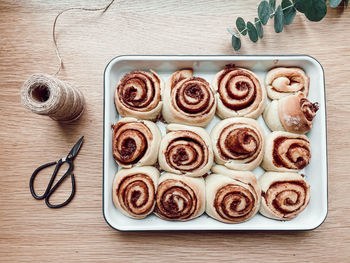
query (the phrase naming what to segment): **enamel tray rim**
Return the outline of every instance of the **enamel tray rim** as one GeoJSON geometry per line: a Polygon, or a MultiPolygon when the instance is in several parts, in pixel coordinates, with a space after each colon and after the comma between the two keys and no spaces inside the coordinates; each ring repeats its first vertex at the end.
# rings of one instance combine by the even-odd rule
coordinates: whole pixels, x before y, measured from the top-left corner
{"type": "MultiPolygon", "coordinates": [[[[323,224],[327,217],[328,213],[328,161],[327,138],[327,117],[326,100],[325,81],[324,70],[320,62],[315,58],[309,55],[301,55],[296,55],[122,55],[112,58],[106,66],[104,71],[103,80],[103,134],[102,183],[102,211],[104,219],[106,222],[112,229],[124,232],[125,231],[179,231],[218,231],[227,230],[232,231],[263,230],[274,231],[278,230],[291,231],[299,231],[312,230],[316,229],[323,224]],[[184,227],[168,228],[164,228],[160,227],[156,228],[142,227],[126,228],[118,226],[112,223],[110,218],[106,215],[105,197],[105,177],[106,169],[105,165],[106,137],[106,128],[110,128],[109,124],[107,124],[106,115],[106,75],[114,64],[123,61],[149,61],[160,60],[172,62],[173,61],[214,61],[219,61],[232,60],[233,63],[237,60],[241,61],[260,60],[288,60],[286,59],[297,60],[306,60],[314,64],[322,74],[323,84],[323,100],[322,105],[324,108],[325,128],[324,126],[325,138],[325,153],[323,153],[326,161],[325,165],[326,167],[326,208],[325,212],[312,227],[305,227],[285,228],[281,227],[277,228],[271,227],[242,227],[236,230],[233,226],[241,224],[228,224],[222,223],[225,227],[219,228],[207,226],[203,228],[184,227]]],[[[175,222],[180,224],[182,222],[175,222]]]]}

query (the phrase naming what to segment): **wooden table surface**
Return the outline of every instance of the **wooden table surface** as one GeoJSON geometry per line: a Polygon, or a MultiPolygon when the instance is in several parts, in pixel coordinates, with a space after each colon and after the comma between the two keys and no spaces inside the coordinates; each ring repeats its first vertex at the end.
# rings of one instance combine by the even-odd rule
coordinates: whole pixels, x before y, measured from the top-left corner
{"type": "MultiPolygon", "coordinates": [[[[94,7],[104,5],[106,1],[56,1],[34,0],[22,1],[0,0],[0,225],[0,262],[68,262],[73,261],[110,262],[129,262],[140,261],[163,262],[188,261],[192,262],[225,260],[238,261],[278,262],[287,261],[349,262],[350,250],[350,174],[350,123],[350,71],[350,10],[329,9],[326,18],[318,23],[308,22],[301,13],[297,15],[295,22],[279,34],[274,34],[272,21],[266,26],[264,39],[255,45],[244,38],[240,54],[308,54],[319,60],[325,69],[327,101],[329,181],[329,210],[327,220],[317,230],[302,232],[140,232],[124,233],[113,230],[105,222],[102,212],[102,190],[103,72],[106,65],[114,56],[125,54],[234,54],[226,28],[234,25],[235,18],[239,15],[251,20],[256,16],[258,1],[207,0],[187,1],[156,0],[148,1],[116,1],[105,14],[76,11],[71,11],[60,16],[57,29],[59,46],[66,67],[58,77],[81,89],[85,95],[87,105],[86,112],[80,120],[72,124],[62,125],[46,117],[35,115],[21,106],[19,92],[22,84],[30,74],[40,72],[54,74],[58,65],[51,36],[52,24],[56,14],[63,9],[75,6],[94,7]],[[77,182],[77,193],[72,203],[63,209],[48,209],[43,202],[34,200],[30,194],[28,184],[31,173],[39,165],[65,156],[68,150],[82,134],[87,138],[75,162],[75,171],[77,182]]],[[[61,200],[70,188],[69,181],[54,199],[61,200]]],[[[40,178],[37,186],[43,190],[47,182],[40,178]]]]}

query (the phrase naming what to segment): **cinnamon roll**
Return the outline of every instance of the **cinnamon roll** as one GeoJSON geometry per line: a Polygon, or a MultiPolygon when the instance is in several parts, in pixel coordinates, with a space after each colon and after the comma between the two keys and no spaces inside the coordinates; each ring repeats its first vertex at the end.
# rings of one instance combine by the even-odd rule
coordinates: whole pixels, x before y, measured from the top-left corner
{"type": "Polygon", "coordinates": [[[266,102],[266,91],[261,86],[259,78],[252,72],[246,69],[241,68],[229,67],[218,72],[215,77],[212,84],[216,93],[217,101],[217,110],[216,114],[223,119],[231,117],[247,117],[256,119],[263,112],[266,102]]]}
{"type": "Polygon", "coordinates": [[[217,165],[212,168],[213,173],[206,177],[206,213],[211,217],[222,222],[229,223],[240,223],[248,220],[258,212],[260,206],[261,196],[261,191],[256,178],[252,172],[248,171],[236,171],[226,168],[225,166],[217,165]]]}
{"type": "Polygon", "coordinates": [[[160,76],[155,73],[152,69],[150,72],[138,71],[134,71],[127,73],[124,77],[120,79],[116,87],[114,98],[116,108],[121,116],[126,117],[134,117],[140,119],[153,120],[157,118],[161,111],[162,105],[161,98],[161,94],[164,87],[164,83],[160,76]]]}
{"type": "Polygon", "coordinates": [[[158,157],[160,167],[165,171],[177,174],[181,174],[194,177],[200,177],[207,173],[210,169],[213,163],[213,152],[210,138],[207,132],[202,128],[176,124],[171,124],[167,126],[167,133],[163,138],[160,144],[159,156],[158,157]]]}
{"type": "Polygon", "coordinates": [[[262,162],[261,167],[268,171],[296,171],[300,170],[304,168],[308,165],[311,158],[311,150],[310,143],[308,139],[305,135],[301,135],[292,133],[279,131],[275,131],[270,134],[266,137],[266,145],[264,157],[262,162]]]}
{"type": "Polygon", "coordinates": [[[269,128],[273,131],[286,131],[300,134],[304,134],[310,131],[312,127],[313,120],[319,108],[318,103],[312,103],[305,97],[303,93],[299,92],[297,94],[284,97],[281,99],[272,101],[266,108],[263,115],[265,122],[269,128]]]}
{"type": "Polygon", "coordinates": [[[113,153],[113,157],[120,167],[129,168],[133,166],[137,166],[152,165],[156,163],[159,146],[161,138],[161,133],[156,124],[150,121],[143,120],[139,120],[130,117],[126,117],[117,122],[113,127],[112,149],[113,153]]]}
{"type": "Polygon", "coordinates": [[[289,95],[294,94],[300,91],[306,96],[308,95],[309,87],[309,78],[303,70],[299,68],[289,68],[279,67],[271,70],[267,73],[265,80],[265,84],[267,91],[267,93],[270,99],[281,99],[281,98],[289,95]]]}
{"type": "Polygon", "coordinates": [[[303,176],[296,173],[287,173],[267,172],[261,176],[258,181],[262,191],[262,197],[260,209],[260,213],[267,217],[280,220],[290,220],[294,218],[306,208],[310,200],[310,187],[303,177],[303,176]]]}
{"type": "Polygon", "coordinates": [[[164,173],[160,178],[156,195],[156,205],[154,211],[155,214],[161,218],[167,220],[186,221],[200,216],[205,211],[205,182],[203,178],[194,178],[168,173],[164,173]]]}
{"type": "Polygon", "coordinates": [[[247,118],[238,117],[234,118],[230,118],[220,121],[212,130],[210,135],[212,141],[215,160],[216,164],[222,164],[231,169],[240,170],[254,170],[261,162],[263,157],[265,140],[264,136],[264,132],[259,124],[256,120],[247,118]]]}
{"type": "Polygon", "coordinates": [[[164,103],[162,113],[164,119],[169,123],[177,123],[195,126],[203,127],[207,126],[215,115],[216,103],[214,93],[209,83],[202,78],[197,77],[193,77],[193,69],[185,69],[173,73],[167,82],[163,96],[164,103]]]}
{"type": "Polygon", "coordinates": [[[153,211],[155,204],[155,199],[159,176],[159,172],[156,168],[149,166],[145,166],[143,167],[136,167],[129,169],[122,169],[118,172],[117,172],[113,182],[112,195],[113,202],[117,209],[127,216],[132,218],[139,219],[144,218],[153,211]]]}

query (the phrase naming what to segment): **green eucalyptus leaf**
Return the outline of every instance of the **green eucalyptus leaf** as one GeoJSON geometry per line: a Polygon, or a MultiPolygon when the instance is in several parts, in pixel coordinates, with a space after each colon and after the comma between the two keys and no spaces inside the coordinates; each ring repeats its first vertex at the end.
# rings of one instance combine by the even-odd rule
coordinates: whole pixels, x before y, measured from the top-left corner
{"type": "Polygon", "coordinates": [[[240,38],[235,36],[236,35],[232,35],[232,46],[236,52],[237,51],[241,48],[241,42],[240,38]]]}
{"type": "Polygon", "coordinates": [[[293,3],[289,0],[282,0],[281,7],[282,5],[283,13],[283,19],[284,25],[288,25],[292,23],[296,15],[296,10],[293,5],[293,3]]]}
{"type": "Polygon", "coordinates": [[[276,7],[276,0],[269,0],[269,4],[272,10],[275,11],[276,7]]]}
{"type": "Polygon", "coordinates": [[[249,37],[252,42],[257,42],[258,38],[258,35],[257,30],[254,25],[250,22],[247,23],[247,28],[249,37]]]}
{"type": "Polygon", "coordinates": [[[300,12],[304,13],[308,11],[310,8],[312,4],[312,0],[293,0],[295,8],[300,12]]]}
{"type": "Polygon", "coordinates": [[[284,26],[283,17],[283,13],[281,5],[279,5],[276,10],[274,18],[274,24],[275,32],[278,33],[282,32],[283,30],[283,24],[284,26]]]}
{"type": "Polygon", "coordinates": [[[305,14],[306,17],[311,21],[321,21],[326,14],[327,10],[326,0],[292,0],[294,1],[294,5],[297,10],[305,14]]]}
{"type": "Polygon", "coordinates": [[[263,38],[263,29],[262,24],[258,18],[255,18],[255,25],[257,32],[257,33],[259,37],[259,38],[263,38]]]}
{"type": "Polygon", "coordinates": [[[238,17],[236,20],[236,26],[239,31],[242,35],[246,35],[247,34],[246,25],[244,19],[242,17],[238,17]]]}
{"type": "Polygon", "coordinates": [[[305,13],[305,16],[311,21],[317,22],[323,19],[327,12],[327,9],[326,0],[311,0],[312,5],[309,8],[305,13]]]}
{"type": "Polygon", "coordinates": [[[339,6],[339,4],[343,1],[341,0],[329,0],[330,6],[330,7],[335,8],[339,6]]]}
{"type": "Polygon", "coordinates": [[[263,1],[259,4],[258,9],[258,15],[260,20],[263,25],[267,25],[266,24],[270,16],[270,6],[268,2],[267,1],[263,1]]]}

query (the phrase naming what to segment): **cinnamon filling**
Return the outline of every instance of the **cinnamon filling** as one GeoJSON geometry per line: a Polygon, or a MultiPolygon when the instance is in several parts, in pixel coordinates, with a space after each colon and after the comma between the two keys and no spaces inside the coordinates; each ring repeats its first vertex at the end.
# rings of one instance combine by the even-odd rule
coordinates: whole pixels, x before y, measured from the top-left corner
{"type": "Polygon", "coordinates": [[[158,187],[156,199],[156,203],[155,212],[161,216],[168,219],[178,219],[182,220],[190,218],[197,210],[197,198],[195,193],[190,186],[185,183],[184,182],[172,179],[169,179],[162,182],[158,187]]]}
{"type": "Polygon", "coordinates": [[[201,115],[208,114],[212,109],[215,103],[214,94],[210,87],[208,82],[201,78],[195,77],[191,77],[186,80],[178,85],[172,90],[172,95],[174,99],[172,102],[175,106],[183,112],[190,114],[187,116],[197,117],[195,116],[201,115]]]}
{"type": "Polygon", "coordinates": [[[241,91],[244,90],[248,90],[250,87],[248,83],[240,81],[240,83],[239,81],[236,85],[236,88],[241,91]]]}
{"type": "Polygon", "coordinates": [[[256,149],[257,144],[258,144],[255,139],[250,133],[254,131],[248,128],[242,128],[231,132],[227,137],[225,140],[225,145],[230,152],[236,155],[241,154],[253,154],[256,149]]]}
{"type": "Polygon", "coordinates": [[[129,159],[131,155],[135,152],[136,148],[136,144],[134,140],[135,139],[129,138],[122,142],[122,148],[120,153],[120,157],[123,159],[129,159]]]}
{"type": "Polygon", "coordinates": [[[194,170],[198,169],[206,165],[208,161],[209,155],[208,150],[205,145],[205,142],[196,134],[192,132],[186,131],[187,135],[183,137],[182,132],[186,132],[184,131],[175,131],[179,133],[179,137],[169,142],[165,153],[166,161],[169,165],[171,167],[178,170],[190,172],[194,170]]]}
{"type": "Polygon", "coordinates": [[[284,215],[288,217],[289,214],[296,213],[301,209],[305,208],[306,197],[308,188],[305,182],[299,181],[277,181],[270,185],[270,186],[266,193],[262,197],[266,200],[268,205],[271,204],[275,210],[284,215]]]}
{"type": "Polygon", "coordinates": [[[188,156],[186,151],[185,149],[181,147],[182,148],[178,148],[176,152],[173,156],[173,162],[178,165],[182,165],[180,164],[186,161],[189,160],[189,156],[188,156]]]}
{"type": "Polygon", "coordinates": [[[128,73],[121,79],[120,83],[117,87],[117,91],[118,97],[120,101],[124,106],[134,110],[142,110],[148,107],[152,109],[156,107],[158,103],[151,103],[155,101],[158,102],[160,99],[160,92],[159,88],[160,84],[160,79],[154,74],[144,72],[140,71],[133,71],[128,73]]]}
{"type": "Polygon", "coordinates": [[[146,125],[140,122],[128,122],[124,123],[120,122],[113,126],[113,156],[116,161],[120,164],[125,164],[125,165],[137,163],[145,154],[148,148],[148,140],[152,140],[152,135],[150,131],[146,125]]]}
{"type": "Polygon", "coordinates": [[[131,204],[132,202],[133,206],[138,207],[140,206],[137,204],[137,202],[141,195],[141,192],[139,191],[134,191],[133,193],[132,191],[131,200],[131,204]]]}
{"type": "Polygon", "coordinates": [[[217,142],[217,148],[221,157],[226,160],[241,160],[246,159],[246,163],[248,163],[255,159],[261,150],[261,139],[260,134],[253,129],[248,127],[240,127],[245,124],[240,123],[236,123],[228,126],[223,129],[220,134],[219,138],[217,142]]]}
{"type": "Polygon", "coordinates": [[[257,88],[255,85],[259,85],[259,81],[252,75],[242,70],[231,68],[229,68],[224,70],[222,74],[218,78],[218,90],[222,103],[228,108],[237,111],[250,107],[255,101],[257,97],[257,88]],[[223,80],[227,74],[230,74],[230,78],[224,84],[223,80]]]}
{"type": "Polygon", "coordinates": [[[141,104],[144,100],[146,96],[146,90],[143,84],[142,87],[142,91],[141,96],[138,96],[138,91],[134,86],[130,86],[126,88],[124,93],[123,94],[123,99],[131,105],[136,106],[136,107],[141,104]]]}
{"type": "Polygon", "coordinates": [[[214,204],[215,209],[218,214],[221,217],[227,220],[234,221],[243,221],[244,219],[249,217],[249,215],[253,210],[256,200],[252,193],[247,189],[241,186],[233,184],[229,184],[220,188],[215,195],[214,204]]]}
{"type": "Polygon", "coordinates": [[[197,85],[193,84],[185,88],[185,95],[189,97],[193,98],[197,100],[201,100],[205,97],[204,96],[202,89],[197,85]]]}
{"type": "Polygon", "coordinates": [[[116,194],[119,200],[120,205],[126,210],[131,213],[136,215],[140,215],[148,213],[153,207],[154,200],[155,194],[155,188],[152,179],[146,174],[139,173],[127,176],[121,180],[116,190],[116,194]]]}
{"type": "Polygon", "coordinates": [[[295,138],[279,137],[274,140],[273,147],[273,163],[278,167],[284,167],[290,169],[296,169],[300,170],[306,167],[310,161],[311,155],[308,141],[302,138],[295,138]],[[283,146],[290,140],[295,141],[289,145],[288,149],[282,149],[286,146],[283,146]],[[281,153],[280,151],[281,148],[281,153]]]}
{"type": "Polygon", "coordinates": [[[300,106],[303,113],[306,119],[311,122],[315,116],[317,111],[319,110],[319,105],[316,101],[316,103],[311,103],[308,99],[304,98],[303,97],[300,101],[300,106]]]}

